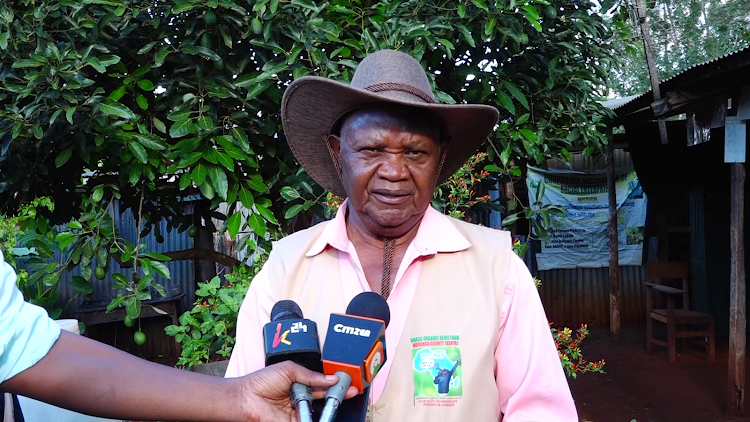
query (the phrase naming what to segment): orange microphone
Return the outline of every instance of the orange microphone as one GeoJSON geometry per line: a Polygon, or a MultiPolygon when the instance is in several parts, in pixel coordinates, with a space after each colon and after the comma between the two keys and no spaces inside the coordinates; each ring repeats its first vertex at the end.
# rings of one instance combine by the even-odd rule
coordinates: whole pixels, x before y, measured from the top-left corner
{"type": "MultiPolygon", "coordinates": [[[[331,314],[327,333],[322,353],[323,373],[327,375],[338,375],[341,380],[351,378],[350,385],[355,386],[361,394],[368,388],[386,360],[385,330],[390,320],[390,312],[387,302],[378,293],[364,292],[353,298],[346,310],[346,314],[331,314]]],[[[332,422],[349,385],[337,385],[329,389],[320,422],[332,422]]]]}

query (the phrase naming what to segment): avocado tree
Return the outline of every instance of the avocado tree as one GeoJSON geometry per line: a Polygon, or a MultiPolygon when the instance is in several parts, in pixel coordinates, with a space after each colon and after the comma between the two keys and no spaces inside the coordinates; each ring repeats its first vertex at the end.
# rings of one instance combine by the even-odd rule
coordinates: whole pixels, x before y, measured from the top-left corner
{"type": "Polygon", "coordinates": [[[82,266],[82,276],[73,281],[76,290],[90,292],[92,275],[112,261],[137,270],[135,277],[114,276],[121,293],[110,306],[127,305],[131,317],[137,317],[141,300],[150,297],[154,273],[166,274],[163,260],[203,258],[232,265],[238,261],[212,250],[176,251],[164,254],[149,253],[141,241],[125,242],[113,222],[113,202],[119,200],[120,210],[132,209],[142,236],[153,230],[162,239],[158,223],[165,219],[174,230],[186,230],[203,220],[210,226],[213,217],[224,223],[218,228],[234,237],[242,230],[252,231],[260,243],[291,230],[290,221],[300,215],[323,211],[325,194],[298,166],[284,140],[279,113],[281,96],[286,85],[295,78],[310,74],[349,81],[360,58],[383,47],[405,51],[419,59],[427,70],[440,101],[484,103],[498,107],[502,116],[498,129],[488,141],[485,169],[494,178],[520,176],[524,162],[539,163],[551,156],[567,158],[569,147],[582,146],[592,152],[604,142],[601,129],[606,111],[597,102],[613,59],[610,29],[589,0],[477,0],[291,1],[175,0],[21,0],[0,4],[0,208],[8,216],[37,197],[52,197],[55,213],[41,210],[27,227],[27,239],[45,254],[53,250],[33,235],[50,237],[50,226],[67,223],[68,229],[52,236],[66,258],[56,266],[38,264],[36,281],[57,282],[62,270],[82,266]],[[184,198],[199,198],[192,212],[186,213],[184,198]]]}

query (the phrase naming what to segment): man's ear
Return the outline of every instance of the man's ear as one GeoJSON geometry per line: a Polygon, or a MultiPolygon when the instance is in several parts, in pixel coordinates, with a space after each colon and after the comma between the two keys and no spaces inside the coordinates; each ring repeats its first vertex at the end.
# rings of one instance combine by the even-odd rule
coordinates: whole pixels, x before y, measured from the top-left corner
{"type": "Polygon", "coordinates": [[[337,160],[340,154],[340,148],[341,144],[340,141],[340,137],[337,135],[329,135],[327,139],[327,141],[329,145],[330,152],[337,160]]]}

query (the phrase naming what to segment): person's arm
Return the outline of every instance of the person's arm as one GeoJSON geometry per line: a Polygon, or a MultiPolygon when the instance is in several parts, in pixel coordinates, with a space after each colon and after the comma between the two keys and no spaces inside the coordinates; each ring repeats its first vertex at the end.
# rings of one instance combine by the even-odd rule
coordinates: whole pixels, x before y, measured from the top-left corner
{"type": "MultiPolygon", "coordinates": [[[[98,342],[63,331],[58,340],[43,359],[36,364],[1,384],[1,389],[82,413],[111,418],[141,420],[224,421],[264,421],[289,420],[293,410],[288,393],[293,381],[316,387],[326,387],[335,383],[336,377],[326,377],[289,362],[274,366],[241,378],[228,379],[189,372],[146,361],[98,342]]],[[[321,399],[326,391],[317,388],[315,395],[321,399]]],[[[350,390],[349,398],[356,393],[350,390]]]]}
{"type": "Polygon", "coordinates": [[[455,371],[460,363],[460,357],[456,362],[452,368],[449,373],[449,377],[452,377],[455,371]]]}
{"type": "Polygon", "coordinates": [[[235,342],[225,375],[226,378],[239,377],[260,369],[265,366],[265,352],[263,344],[263,328],[270,320],[270,312],[275,302],[272,293],[267,268],[265,264],[253,279],[241,306],[238,316],[235,342]]]}
{"type": "Polygon", "coordinates": [[[503,422],[578,422],[577,412],[548,323],[539,294],[530,273],[522,260],[513,254],[510,265],[507,284],[502,305],[499,339],[495,354],[495,374],[501,410],[504,414],[503,422]]]}

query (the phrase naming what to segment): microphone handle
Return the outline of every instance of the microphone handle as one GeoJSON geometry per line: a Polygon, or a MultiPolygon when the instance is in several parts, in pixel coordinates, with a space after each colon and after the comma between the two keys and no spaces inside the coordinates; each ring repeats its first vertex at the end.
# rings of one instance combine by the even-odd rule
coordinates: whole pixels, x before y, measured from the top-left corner
{"type": "Polygon", "coordinates": [[[310,387],[299,383],[293,383],[290,392],[292,403],[296,407],[299,422],[313,422],[311,405],[312,401],[312,393],[310,387]]]}
{"type": "Polygon", "coordinates": [[[352,380],[350,376],[344,372],[338,371],[334,373],[339,377],[339,381],[328,389],[326,398],[326,402],[319,421],[322,422],[333,422],[333,421],[340,406],[344,399],[352,380]]]}

